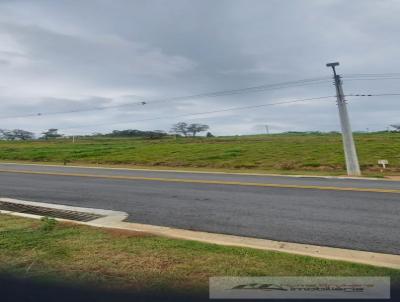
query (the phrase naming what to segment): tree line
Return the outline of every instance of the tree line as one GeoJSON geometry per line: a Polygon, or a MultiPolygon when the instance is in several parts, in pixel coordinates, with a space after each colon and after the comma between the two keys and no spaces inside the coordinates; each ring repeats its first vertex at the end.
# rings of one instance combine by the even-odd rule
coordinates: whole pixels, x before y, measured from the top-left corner
{"type": "MultiPolygon", "coordinates": [[[[117,130],[113,130],[112,132],[104,134],[100,133],[96,133],[87,136],[92,136],[99,137],[97,136],[110,137],[139,137],[151,139],[160,139],[168,136],[172,134],[187,137],[194,137],[198,134],[209,130],[209,125],[196,123],[190,124],[184,122],[180,122],[173,125],[169,133],[162,130],[144,131],[135,129],[117,130]]],[[[7,130],[5,129],[0,129],[0,140],[32,140],[37,138],[33,132],[20,129],[7,130]]],[[[45,140],[59,138],[63,137],[64,135],[59,133],[58,129],[52,128],[41,133],[38,139],[45,140]]],[[[400,132],[400,124],[394,124],[389,126],[391,126],[395,132],[400,132]]],[[[213,137],[212,133],[207,131],[206,137],[213,137]]],[[[289,134],[302,133],[304,132],[295,132],[286,132],[289,134]]],[[[315,134],[320,133],[321,135],[321,132],[315,132],[315,134]]]]}
{"type": "MultiPolygon", "coordinates": [[[[8,129],[0,129],[0,139],[9,140],[32,140],[36,138],[35,134],[32,132],[20,129],[6,130],[8,129]]],[[[46,140],[51,138],[55,138],[62,137],[62,135],[58,133],[58,129],[48,129],[47,131],[43,132],[39,139],[44,139],[46,140]]]]}
{"type": "MultiPolygon", "coordinates": [[[[173,125],[171,129],[168,133],[162,130],[147,131],[143,131],[134,129],[120,130],[115,130],[110,133],[104,134],[96,134],[96,136],[117,137],[141,137],[153,139],[162,138],[171,134],[183,136],[188,137],[194,137],[199,133],[207,131],[210,127],[204,124],[188,124],[184,122],[180,122],[173,125]]],[[[213,135],[208,131],[206,137],[212,137],[213,135]]]]}
{"type": "MultiPolygon", "coordinates": [[[[171,134],[187,137],[194,137],[199,133],[207,131],[209,128],[209,126],[204,124],[188,124],[184,122],[180,122],[173,125],[169,134],[163,130],[145,131],[135,129],[119,130],[114,130],[110,133],[103,134],[101,133],[97,133],[88,136],[120,137],[141,137],[151,139],[159,139],[167,136],[171,134]]],[[[6,130],[8,129],[0,129],[0,139],[7,140],[31,140],[36,139],[36,135],[32,132],[20,129],[6,130]]],[[[59,133],[58,129],[52,128],[41,133],[38,139],[45,140],[59,138],[65,136],[59,133]]],[[[208,131],[206,137],[212,137],[213,135],[208,131]]]]}

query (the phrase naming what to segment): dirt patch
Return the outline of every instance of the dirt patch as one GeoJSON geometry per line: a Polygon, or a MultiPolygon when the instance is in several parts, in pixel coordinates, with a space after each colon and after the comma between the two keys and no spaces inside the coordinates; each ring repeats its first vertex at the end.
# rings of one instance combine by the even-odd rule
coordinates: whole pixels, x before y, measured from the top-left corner
{"type": "MultiPolygon", "coordinates": [[[[154,237],[154,235],[147,233],[138,231],[128,230],[122,229],[110,228],[92,227],[91,225],[90,229],[95,229],[101,231],[101,232],[112,236],[118,238],[129,238],[133,237],[137,238],[142,237],[154,237]]],[[[82,225],[73,222],[67,221],[61,223],[59,224],[65,227],[82,227],[82,225]]]]}
{"type": "Polygon", "coordinates": [[[121,229],[114,229],[106,228],[108,229],[101,228],[97,228],[100,230],[104,233],[108,234],[114,237],[119,238],[144,237],[154,237],[154,235],[148,233],[136,231],[121,229]]]}

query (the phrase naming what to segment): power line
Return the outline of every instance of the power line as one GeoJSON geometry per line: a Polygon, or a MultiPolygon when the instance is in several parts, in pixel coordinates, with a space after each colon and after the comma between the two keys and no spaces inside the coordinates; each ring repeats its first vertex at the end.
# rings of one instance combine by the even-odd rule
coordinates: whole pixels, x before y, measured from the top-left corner
{"type": "Polygon", "coordinates": [[[47,112],[41,113],[32,113],[23,115],[5,116],[0,116],[0,118],[5,119],[16,118],[37,117],[39,117],[45,115],[55,115],[72,113],[91,112],[89,111],[104,110],[109,109],[118,108],[126,106],[139,105],[145,105],[146,103],[145,101],[141,101],[139,102],[111,106],[101,107],[95,107],[83,109],[78,109],[62,111],[47,112]]]}
{"type": "MultiPolygon", "coordinates": [[[[104,126],[121,124],[132,123],[165,119],[175,118],[186,117],[218,113],[226,112],[230,111],[251,109],[272,106],[296,103],[308,101],[321,100],[323,99],[336,98],[336,96],[322,96],[320,97],[298,99],[289,101],[285,101],[273,103],[269,103],[256,105],[244,106],[227,108],[218,110],[207,111],[194,113],[177,115],[173,116],[163,116],[152,118],[141,119],[133,121],[120,122],[112,123],[102,123],[87,125],[76,126],[74,127],[62,128],[62,130],[68,130],[73,129],[86,128],[98,126],[104,126]]],[[[360,97],[367,96],[371,97],[380,96],[400,96],[400,93],[384,93],[380,94],[348,94],[344,95],[345,97],[356,96],[362,96],[360,97]]]]}
{"type": "Polygon", "coordinates": [[[400,73],[368,73],[366,74],[345,74],[341,76],[343,79],[350,80],[368,80],[366,81],[373,80],[373,81],[380,80],[393,80],[400,79],[400,73]]]}
{"type": "Polygon", "coordinates": [[[181,101],[186,100],[217,97],[240,94],[259,92],[270,90],[282,89],[317,84],[328,82],[330,81],[330,77],[319,77],[317,78],[313,78],[294,81],[271,84],[262,85],[249,87],[238,89],[220,91],[175,97],[145,101],[143,96],[141,101],[132,103],[101,107],[95,107],[83,109],[68,110],[64,111],[31,113],[23,115],[5,116],[0,116],[3,119],[36,117],[52,115],[87,112],[92,111],[105,110],[129,107],[135,105],[145,105],[163,102],[181,101]]]}
{"type": "Polygon", "coordinates": [[[120,124],[133,123],[141,122],[146,121],[150,121],[164,119],[176,118],[194,116],[209,114],[225,112],[238,110],[242,110],[258,108],[272,106],[287,104],[297,103],[301,102],[318,100],[332,98],[337,96],[325,96],[309,98],[300,99],[270,103],[255,105],[235,107],[228,108],[217,110],[207,111],[187,114],[183,114],[172,116],[163,116],[159,117],[142,119],[133,121],[120,122],[110,123],[106,123],[86,125],[76,126],[75,127],[61,128],[61,130],[65,130],[85,128],[99,126],[104,126],[120,124]]]}
{"type": "Polygon", "coordinates": [[[370,78],[350,78],[342,77],[347,81],[373,81],[390,80],[396,80],[400,79],[400,77],[386,77],[370,78]]]}
{"type": "Polygon", "coordinates": [[[295,87],[315,84],[316,83],[322,83],[331,81],[329,77],[322,77],[320,78],[308,79],[296,81],[265,85],[255,86],[239,89],[230,90],[206,93],[188,96],[176,97],[169,98],[162,100],[156,100],[152,102],[161,102],[170,101],[183,100],[203,98],[223,96],[230,95],[245,93],[256,92],[269,90],[280,89],[295,87]]]}
{"type": "Polygon", "coordinates": [[[367,97],[384,96],[400,96],[400,93],[383,93],[379,94],[348,94],[344,96],[352,96],[363,97],[367,97]]]}
{"type": "Polygon", "coordinates": [[[344,74],[343,77],[381,77],[396,76],[400,76],[400,73],[360,73],[358,74],[344,74]]]}
{"type": "MultiPolygon", "coordinates": [[[[190,95],[151,100],[146,100],[144,97],[136,96],[140,101],[136,102],[102,107],[97,107],[50,112],[45,112],[31,113],[22,115],[4,116],[0,116],[1,119],[22,118],[39,117],[44,116],[65,114],[107,110],[114,109],[125,108],[137,105],[141,106],[151,104],[163,102],[169,102],[196,99],[218,97],[225,96],[248,93],[260,92],[264,91],[281,89],[304,86],[324,83],[330,81],[331,77],[318,77],[306,79],[272,84],[268,84],[237,89],[220,91],[190,95]]],[[[341,77],[348,81],[371,80],[389,80],[400,79],[400,73],[383,73],[381,74],[375,73],[369,74],[348,74],[341,77]]]]}

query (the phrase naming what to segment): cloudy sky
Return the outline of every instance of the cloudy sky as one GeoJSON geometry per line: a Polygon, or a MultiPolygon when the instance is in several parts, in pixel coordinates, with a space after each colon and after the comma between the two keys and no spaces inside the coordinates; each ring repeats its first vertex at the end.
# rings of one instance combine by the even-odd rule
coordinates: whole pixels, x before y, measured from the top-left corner
{"type": "MultiPolygon", "coordinates": [[[[222,110],[228,108],[280,102],[333,95],[335,90],[330,80],[331,72],[324,64],[333,61],[340,61],[339,72],[348,78],[343,80],[345,93],[400,93],[400,74],[391,79],[362,78],[353,74],[375,74],[400,73],[400,1],[393,0],[258,0],[98,0],[74,1],[34,0],[30,1],[0,0],[0,128],[21,128],[39,133],[48,128],[58,128],[65,134],[79,134],[109,131],[115,129],[169,130],[172,124],[179,121],[207,123],[216,135],[262,133],[268,123],[271,132],[314,130],[330,131],[340,129],[334,98],[190,116],[189,114],[222,110]],[[172,99],[178,97],[307,79],[322,78],[308,85],[240,94],[204,98],[172,99]],[[144,99],[147,105],[139,104],[144,99]]],[[[354,130],[384,130],[390,124],[400,122],[399,105],[400,97],[348,97],[349,108],[354,130]]]]}

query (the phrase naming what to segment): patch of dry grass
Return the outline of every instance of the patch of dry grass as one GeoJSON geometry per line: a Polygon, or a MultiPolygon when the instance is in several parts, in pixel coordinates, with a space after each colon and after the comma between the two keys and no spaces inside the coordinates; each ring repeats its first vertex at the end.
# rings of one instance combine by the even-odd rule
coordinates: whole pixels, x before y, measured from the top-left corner
{"type": "Polygon", "coordinates": [[[390,276],[395,280],[400,280],[400,271],[337,261],[332,261],[283,253],[262,251],[245,248],[227,247],[190,241],[170,239],[137,232],[114,230],[107,230],[69,224],[58,224],[54,229],[45,231],[38,221],[0,214],[0,273],[7,273],[30,278],[49,279],[66,282],[90,284],[110,288],[118,288],[142,290],[163,289],[181,290],[189,288],[195,291],[206,291],[208,286],[208,277],[213,276],[294,276],[298,275],[317,276],[369,276],[390,276]]]}

